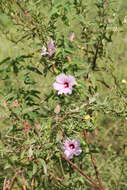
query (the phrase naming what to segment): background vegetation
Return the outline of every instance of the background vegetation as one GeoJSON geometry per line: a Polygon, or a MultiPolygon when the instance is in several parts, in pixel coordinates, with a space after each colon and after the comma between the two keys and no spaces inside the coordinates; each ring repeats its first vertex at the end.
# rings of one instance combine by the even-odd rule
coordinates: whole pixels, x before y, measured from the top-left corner
{"type": "Polygon", "coordinates": [[[0,188],[4,190],[48,190],[49,188],[53,190],[93,190],[97,189],[106,190],[127,190],[127,105],[126,101],[127,95],[127,68],[126,64],[127,58],[126,52],[127,34],[127,2],[124,0],[65,0],[61,1],[55,0],[0,0],[0,7],[0,86],[0,178],[0,188]],[[56,76],[61,73],[67,73],[75,76],[77,82],[72,95],[64,96],[58,96],[52,86],[56,76]],[[65,137],[80,139],[81,145],[83,151],[81,155],[73,158],[71,163],[64,157],[61,148],[62,143],[65,137]],[[50,39],[53,39],[57,50],[53,56],[49,57],[45,56],[41,56],[41,50],[44,45],[45,47],[50,39]],[[99,187],[90,182],[84,175],[95,180],[99,187]],[[75,36],[74,39],[70,40],[70,35],[74,32],[75,36]],[[79,168],[84,172],[82,175],[79,168]],[[78,168],[75,169],[74,162],[78,168]]]}

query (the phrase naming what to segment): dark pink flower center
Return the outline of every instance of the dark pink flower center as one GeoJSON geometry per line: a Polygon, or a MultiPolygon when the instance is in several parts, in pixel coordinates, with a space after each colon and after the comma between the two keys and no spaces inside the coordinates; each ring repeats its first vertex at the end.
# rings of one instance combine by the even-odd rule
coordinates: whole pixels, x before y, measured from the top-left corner
{"type": "Polygon", "coordinates": [[[74,150],[75,146],[74,144],[70,144],[69,146],[72,150],[73,148],[74,150]]]}
{"type": "Polygon", "coordinates": [[[67,88],[69,87],[69,83],[68,82],[64,82],[64,87],[67,88]]]}

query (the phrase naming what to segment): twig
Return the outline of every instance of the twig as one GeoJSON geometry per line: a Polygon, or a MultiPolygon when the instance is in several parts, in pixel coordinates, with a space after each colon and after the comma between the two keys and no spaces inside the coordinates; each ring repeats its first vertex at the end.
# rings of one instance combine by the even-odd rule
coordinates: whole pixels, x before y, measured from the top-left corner
{"type": "Polygon", "coordinates": [[[9,184],[9,180],[8,182],[7,178],[4,179],[3,190],[8,190],[9,184]]]}
{"type": "Polygon", "coordinates": [[[22,190],[26,190],[26,185],[24,183],[22,186],[22,190]]]}
{"type": "Polygon", "coordinates": [[[91,161],[94,169],[95,171],[96,178],[98,182],[98,183],[102,189],[103,190],[104,190],[104,188],[100,179],[99,174],[98,168],[97,168],[95,160],[92,153],[91,153],[88,140],[87,141],[86,130],[84,133],[85,139],[89,149],[91,161]]]}
{"type": "Polygon", "coordinates": [[[92,153],[90,153],[91,161],[93,165],[95,171],[96,177],[97,180],[99,184],[102,188],[102,190],[104,190],[104,188],[101,181],[99,176],[99,172],[95,162],[95,158],[94,160],[92,153]]]}
{"type": "Polygon", "coordinates": [[[74,114],[76,114],[82,109],[86,106],[89,105],[89,102],[86,102],[84,103],[80,106],[75,109],[71,110],[65,115],[64,116],[59,118],[56,122],[61,122],[68,118],[69,117],[74,114]]]}
{"type": "Polygon", "coordinates": [[[112,88],[106,83],[107,82],[100,80],[96,80],[100,82],[104,85],[104,86],[110,89],[112,88]]]}
{"type": "Polygon", "coordinates": [[[124,163],[122,166],[121,172],[119,177],[118,182],[116,186],[116,190],[119,190],[120,186],[120,182],[123,174],[124,168],[124,163]]]}
{"type": "Polygon", "coordinates": [[[57,120],[57,122],[61,122],[72,115],[78,112],[75,111],[74,112],[70,112],[65,115],[57,120]]]}
{"type": "Polygon", "coordinates": [[[7,180],[5,179],[3,186],[3,190],[11,190],[12,187],[17,176],[18,175],[23,172],[20,170],[18,171],[14,174],[14,175],[11,180],[7,180]],[[7,182],[6,183],[6,181],[7,181],[7,182]]]}
{"type": "MultiPolygon", "coordinates": [[[[121,180],[124,170],[125,167],[124,166],[125,164],[123,159],[123,161],[121,171],[118,181],[116,185],[116,190],[119,190],[120,188],[120,184],[121,180]]],[[[125,146],[126,148],[125,144],[123,148],[124,148],[124,154],[125,152],[125,146]]]]}
{"type": "Polygon", "coordinates": [[[50,176],[56,180],[60,182],[64,182],[62,181],[64,180],[56,176],[51,173],[49,173],[50,176]]]}
{"type": "Polygon", "coordinates": [[[98,188],[100,190],[104,190],[104,188],[102,188],[99,184],[95,183],[97,182],[95,181],[89,176],[83,172],[80,168],[67,158],[63,155],[60,156],[70,164],[72,168],[76,169],[80,174],[86,178],[90,185],[91,185],[98,188]]]}
{"type": "Polygon", "coordinates": [[[6,135],[5,137],[8,138],[19,140],[23,140],[23,139],[18,137],[14,137],[6,135]]]}
{"type": "Polygon", "coordinates": [[[97,45],[95,55],[93,59],[92,68],[92,70],[95,70],[96,68],[96,62],[98,54],[99,46],[99,42],[98,40],[97,45]]]}

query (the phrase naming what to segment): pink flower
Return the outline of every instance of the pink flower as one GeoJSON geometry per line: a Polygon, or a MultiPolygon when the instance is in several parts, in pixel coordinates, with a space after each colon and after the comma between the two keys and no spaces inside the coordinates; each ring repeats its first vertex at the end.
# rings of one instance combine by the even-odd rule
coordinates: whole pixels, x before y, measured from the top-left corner
{"type": "Polygon", "coordinates": [[[56,81],[57,82],[53,83],[53,88],[58,91],[58,95],[61,94],[66,94],[64,95],[68,94],[72,94],[72,86],[76,84],[76,82],[75,77],[74,77],[70,75],[61,74],[56,77],[56,81]]]}
{"type": "Polygon", "coordinates": [[[79,140],[75,139],[72,140],[68,138],[64,141],[62,149],[64,150],[64,154],[68,159],[72,159],[74,155],[78,156],[78,154],[79,156],[82,151],[81,147],[80,149],[80,144],[79,140]]]}
{"type": "Polygon", "coordinates": [[[18,100],[16,100],[9,106],[12,108],[20,107],[20,102],[19,104],[18,100]]]}
{"type": "Polygon", "coordinates": [[[41,55],[44,56],[49,56],[50,57],[55,53],[56,49],[55,44],[54,46],[54,42],[55,41],[51,40],[49,41],[48,41],[47,45],[47,49],[44,45],[42,48],[42,50],[41,55]]]}
{"type": "Polygon", "coordinates": [[[56,49],[56,48],[54,44],[53,40],[50,40],[47,45],[48,49],[48,55],[49,57],[53,55],[55,53],[56,49]]]}

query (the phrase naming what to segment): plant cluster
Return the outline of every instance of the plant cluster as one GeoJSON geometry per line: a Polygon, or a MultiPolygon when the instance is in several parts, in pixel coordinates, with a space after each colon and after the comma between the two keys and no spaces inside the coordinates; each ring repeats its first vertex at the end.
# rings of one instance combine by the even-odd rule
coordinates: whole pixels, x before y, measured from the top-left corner
{"type": "MultiPolygon", "coordinates": [[[[55,0],[1,0],[0,5],[0,27],[1,35],[3,36],[16,47],[20,47],[20,51],[17,55],[4,57],[0,62],[0,77],[1,81],[0,98],[0,116],[1,120],[0,141],[0,187],[4,190],[46,190],[50,189],[55,190],[92,190],[96,189],[103,190],[113,189],[126,190],[126,185],[127,175],[124,171],[126,156],[123,152],[125,151],[126,143],[123,149],[113,148],[115,149],[106,148],[100,141],[100,135],[103,131],[103,127],[98,128],[100,118],[106,118],[112,121],[119,121],[120,125],[125,126],[127,116],[126,95],[127,97],[126,79],[121,85],[121,80],[117,77],[110,47],[115,34],[114,27],[122,27],[115,3],[109,0],[96,0],[92,1],[78,0],[65,0],[61,1],[55,0]],[[121,153],[121,167],[116,178],[110,177],[115,174],[109,173],[109,168],[101,167],[101,160],[111,155],[111,160],[115,162],[115,155],[119,160],[121,153]]],[[[103,133],[102,141],[105,136],[103,133]]]]}

